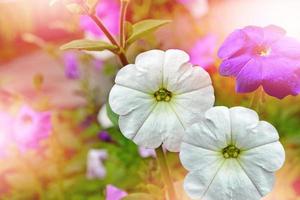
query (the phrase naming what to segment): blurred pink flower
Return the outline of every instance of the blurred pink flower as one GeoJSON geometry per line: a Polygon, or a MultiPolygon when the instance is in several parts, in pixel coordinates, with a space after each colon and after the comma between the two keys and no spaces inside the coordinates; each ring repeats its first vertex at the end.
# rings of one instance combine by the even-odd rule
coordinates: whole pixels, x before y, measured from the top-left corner
{"type": "Polygon", "coordinates": [[[65,76],[70,79],[78,79],[80,77],[79,62],[77,56],[77,54],[73,52],[68,52],[63,55],[64,66],[65,68],[65,76]]]}
{"type": "MultiPolygon", "coordinates": [[[[98,4],[96,8],[96,14],[99,18],[113,35],[117,35],[119,31],[119,16],[120,16],[119,12],[120,8],[119,1],[117,0],[101,0],[98,4]]],[[[97,37],[102,38],[104,35],[102,31],[99,28],[93,21],[89,16],[82,16],[80,20],[80,25],[83,30],[87,33],[95,37],[97,37]]]]}
{"type": "Polygon", "coordinates": [[[96,149],[90,149],[87,156],[87,172],[86,177],[89,179],[103,179],[106,175],[106,171],[105,167],[103,163],[104,160],[107,159],[107,152],[106,150],[96,149]]]}
{"type": "Polygon", "coordinates": [[[236,91],[242,93],[251,92],[262,86],[265,92],[270,95],[281,99],[288,95],[296,95],[300,93],[300,44],[297,40],[287,36],[285,36],[285,32],[281,27],[270,25],[265,27],[251,26],[236,30],[228,36],[219,50],[218,55],[223,60],[220,66],[220,74],[224,76],[235,76],[237,81],[236,91]]]}
{"type": "Polygon", "coordinates": [[[193,16],[199,18],[203,16],[207,13],[209,8],[208,1],[206,0],[178,0],[176,1],[182,4],[190,11],[193,16]]]}
{"type": "Polygon", "coordinates": [[[142,147],[138,147],[138,151],[141,157],[144,158],[152,157],[156,157],[156,154],[154,149],[151,149],[142,147]]]}
{"type": "Polygon", "coordinates": [[[297,196],[300,196],[300,178],[299,176],[296,180],[295,182],[294,180],[293,187],[293,188],[297,196]]]}
{"type": "Polygon", "coordinates": [[[124,191],[112,185],[107,185],[106,188],[106,200],[120,200],[128,195],[127,194],[125,191],[124,191]]]}
{"type": "Polygon", "coordinates": [[[1,157],[5,156],[9,145],[12,131],[13,118],[8,113],[0,111],[0,157],[1,157]]]}
{"type": "Polygon", "coordinates": [[[210,71],[211,69],[209,68],[214,68],[215,70],[215,64],[216,56],[215,58],[216,48],[217,38],[215,35],[209,34],[199,39],[192,48],[189,52],[191,59],[191,63],[195,65],[198,65],[203,68],[207,70],[205,71],[210,71]]]}
{"type": "Polygon", "coordinates": [[[51,114],[48,112],[39,112],[35,111],[31,108],[30,107],[25,105],[25,106],[21,107],[21,108],[14,121],[13,128],[13,136],[16,143],[20,149],[21,152],[28,150],[28,149],[37,148],[42,140],[46,139],[51,133],[52,127],[51,118],[51,114]]]}

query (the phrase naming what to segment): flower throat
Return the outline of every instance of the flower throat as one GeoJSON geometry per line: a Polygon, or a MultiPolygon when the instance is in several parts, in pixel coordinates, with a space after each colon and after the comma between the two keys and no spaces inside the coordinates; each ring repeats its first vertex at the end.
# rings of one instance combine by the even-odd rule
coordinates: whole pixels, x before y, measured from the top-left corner
{"type": "Polygon", "coordinates": [[[164,88],[160,88],[159,90],[154,93],[154,96],[155,98],[158,102],[161,101],[169,102],[170,101],[172,97],[172,93],[166,89],[164,88]]]}

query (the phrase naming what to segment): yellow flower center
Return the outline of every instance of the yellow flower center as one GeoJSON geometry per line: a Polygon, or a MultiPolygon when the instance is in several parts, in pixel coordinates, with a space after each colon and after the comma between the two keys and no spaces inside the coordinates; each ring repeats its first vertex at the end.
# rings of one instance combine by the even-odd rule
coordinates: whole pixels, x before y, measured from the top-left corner
{"type": "Polygon", "coordinates": [[[164,88],[160,88],[159,90],[154,93],[154,96],[155,98],[158,102],[161,101],[169,102],[170,101],[172,97],[172,93],[166,89],[164,88]]]}
{"type": "Polygon", "coordinates": [[[222,150],[222,151],[224,158],[228,159],[229,158],[237,158],[240,153],[240,149],[239,149],[233,145],[230,145],[228,146],[222,150]]]}
{"type": "Polygon", "coordinates": [[[256,51],[258,55],[264,57],[269,56],[271,52],[271,48],[262,46],[260,46],[256,48],[256,51]]]}

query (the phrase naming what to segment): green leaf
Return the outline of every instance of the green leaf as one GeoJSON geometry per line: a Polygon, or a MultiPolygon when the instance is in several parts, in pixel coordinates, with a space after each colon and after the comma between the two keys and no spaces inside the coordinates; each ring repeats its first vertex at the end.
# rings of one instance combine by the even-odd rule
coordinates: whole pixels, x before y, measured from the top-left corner
{"type": "Polygon", "coordinates": [[[147,34],[152,32],[159,28],[160,27],[167,24],[171,22],[171,20],[163,20],[147,19],[149,20],[144,20],[137,23],[132,26],[132,32],[131,36],[127,39],[126,44],[128,46],[132,44],[134,42],[147,34]]]}
{"type": "Polygon", "coordinates": [[[99,51],[108,50],[113,51],[119,48],[116,46],[103,41],[97,41],[82,39],[80,40],[75,40],[61,46],[60,49],[63,50],[75,49],[80,50],[95,51],[99,51]]]}
{"type": "Polygon", "coordinates": [[[130,194],[122,199],[123,200],[155,200],[150,194],[144,193],[133,193],[131,194],[130,194]]]}
{"type": "Polygon", "coordinates": [[[118,126],[119,116],[115,113],[113,112],[108,102],[107,102],[106,106],[107,114],[108,117],[115,126],[118,126]]]}

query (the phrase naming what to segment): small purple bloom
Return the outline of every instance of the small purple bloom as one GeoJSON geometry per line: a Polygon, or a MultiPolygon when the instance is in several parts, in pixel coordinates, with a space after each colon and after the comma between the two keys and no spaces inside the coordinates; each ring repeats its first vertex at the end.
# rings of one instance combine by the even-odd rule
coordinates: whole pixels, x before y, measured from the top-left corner
{"type": "Polygon", "coordinates": [[[237,81],[236,88],[237,92],[245,93],[254,91],[260,86],[262,86],[265,92],[270,95],[281,99],[288,95],[296,95],[300,93],[300,43],[296,40],[290,37],[285,36],[285,32],[282,28],[272,25],[266,27],[248,26],[242,29],[238,29],[229,35],[219,50],[218,55],[222,60],[220,67],[220,74],[224,76],[235,76],[237,81]]]}
{"type": "Polygon", "coordinates": [[[99,139],[105,142],[111,142],[112,140],[112,139],[110,135],[107,131],[101,131],[98,135],[99,139]]]}
{"type": "MultiPolygon", "coordinates": [[[[120,11],[120,5],[118,0],[101,0],[98,4],[96,8],[96,14],[99,18],[113,35],[117,35],[119,32],[119,18],[120,14],[119,9],[120,11]]],[[[83,30],[95,37],[101,38],[104,37],[104,34],[89,16],[82,16],[80,20],[80,25],[83,30]]]]}
{"type": "Polygon", "coordinates": [[[106,200],[120,200],[128,195],[126,192],[112,185],[107,185],[106,188],[106,200]]]}
{"type": "Polygon", "coordinates": [[[63,55],[64,64],[65,68],[65,76],[70,79],[78,79],[80,77],[79,62],[76,53],[72,52],[68,52],[63,55]]]}
{"type": "Polygon", "coordinates": [[[199,39],[192,48],[189,53],[191,58],[191,63],[195,64],[193,65],[198,65],[203,68],[207,70],[211,67],[213,67],[215,63],[216,58],[215,58],[217,38],[215,35],[209,34],[199,39]]]}
{"type": "Polygon", "coordinates": [[[90,149],[87,156],[87,172],[86,177],[89,179],[103,179],[106,175],[106,170],[104,165],[103,162],[108,157],[107,152],[106,150],[96,149],[90,149]]]}
{"type": "Polygon", "coordinates": [[[139,147],[138,150],[139,153],[142,158],[155,157],[156,157],[156,154],[154,149],[145,148],[141,147],[139,147]]]}
{"type": "Polygon", "coordinates": [[[52,129],[51,114],[48,112],[39,112],[35,111],[31,108],[28,106],[23,106],[20,110],[16,117],[14,121],[13,128],[13,136],[16,143],[22,152],[27,150],[29,149],[33,149],[39,147],[41,141],[47,138],[48,138],[51,133],[52,129]]]}

